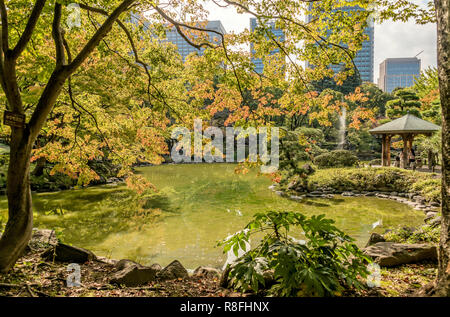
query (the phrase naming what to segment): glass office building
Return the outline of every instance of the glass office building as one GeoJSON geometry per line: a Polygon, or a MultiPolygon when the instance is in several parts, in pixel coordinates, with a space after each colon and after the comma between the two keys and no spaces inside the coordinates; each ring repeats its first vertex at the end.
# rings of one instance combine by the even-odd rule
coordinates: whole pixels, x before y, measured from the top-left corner
{"type": "MultiPolygon", "coordinates": [[[[255,71],[260,74],[262,74],[264,69],[264,67],[263,62],[261,58],[255,58],[254,56],[255,54],[254,45],[255,44],[251,43],[251,48],[250,46],[252,58],[251,59],[252,62],[255,66],[255,71]]],[[[270,30],[274,36],[275,39],[280,42],[284,42],[285,40],[285,35],[283,31],[275,27],[275,21],[271,21],[266,25],[270,27],[270,30]]],[[[255,18],[250,18],[250,29],[253,33],[259,24],[258,20],[255,18]]],[[[273,55],[281,52],[278,48],[273,50],[269,55],[273,55]]]]}
{"type": "Polygon", "coordinates": [[[380,76],[378,80],[378,85],[380,89],[386,92],[392,92],[394,89],[399,87],[404,88],[410,87],[414,85],[414,78],[420,76],[421,66],[421,60],[416,57],[410,58],[389,58],[383,61],[380,65],[380,76]]]}
{"type": "MultiPolygon", "coordinates": [[[[199,55],[203,54],[205,48],[200,49],[200,50],[190,45],[177,31],[174,27],[166,32],[167,41],[168,41],[174,44],[178,47],[179,54],[180,54],[184,62],[187,56],[192,53],[196,51],[199,55]]],[[[222,34],[227,34],[220,20],[214,21],[208,21],[208,22],[205,28],[208,29],[213,30],[222,34]]],[[[213,32],[207,32],[208,36],[208,41],[214,44],[221,44],[221,36],[213,32]]]]}
{"type": "MultiPolygon", "coordinates": [[[[373,19],[370,18],[364,32],[369,38],[362,43],[362,48],[357,52],[353,60],[363,82],[374,82],[374,28],[373,19]]],[[[350,6],[346,7],[339,8],[339,11],[351,12],[353,11],[362,10],[359,6],[350,6]]],[[[330,68],[336,73],[341,70],[341,65],[330,65],[330,68]]],[[[306,23],[312,20],[312,16],[307,16],[306,23]]],[[[306,67],[313,67],[307,61],[306,67]]],[[[312,4],[309,4],[310,8],[311,8],[312,4]]]]}

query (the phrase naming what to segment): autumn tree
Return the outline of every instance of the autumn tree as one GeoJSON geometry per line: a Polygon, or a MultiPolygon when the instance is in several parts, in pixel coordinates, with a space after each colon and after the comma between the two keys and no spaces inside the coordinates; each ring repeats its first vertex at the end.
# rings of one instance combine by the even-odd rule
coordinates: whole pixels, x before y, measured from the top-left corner
{"type": "MultiPolygon", "coordinates": [[[[66,137],[74,140],[78,114],[89,117],[79,99],[83,94],[73,75],[81,69],[86,77],[92,64],[120,52],[125,53],[147,78],[145,87],[150,111],[142,108],[143,117],[137,120],[146,141],[154,130],[143,122],[145,114],[154,117],[153,124],[158,123],[158,108],[171,109],[178,101],[177,89],[173,100],[170,90],[163,93],[153,78],[158,76],[160,63],[150,63],[135,44],[136,36],[125,23],[131,19],[131,12],[149,13],[150,24],[159,23],[161,30],[170,25],[191,45],[204,51],[204,58],[189,60],[186,65],[191,71],[189,81],[181,78],[173,82],[185,85],[190,103],[203,104],[206,98],[212,102],[206,107],[211,115],[225,109],[231,110],[226,124],[244,125],[272,124],[273,117],[282,113],[299,115],[318,105],[323,115],[327,113],[327,103],[320,102],[318,95],[311,91],[309,83],[334,75],[327,65],[340,64],[344,70],[333,77],[337,83],[343,83],[354,67],[353,60],[364,39],[363,30],[375,8],[381,8],[381,20],[396,17],[400,19],[416,18],[420,22],[431,22],[430,13],[436,12],[439,38],[439,75],[443,122],[443,175],[442,238],[440,248],[439,290],[449,293],[449,262],[450,252],[449,225],[450,219],[449,192],[449,161],[450,157],[448,123],[450,116],[448,76],[450,72],[449,57],[449,0],[435,2],[435,8],[424,10],[405,1],[380,1],[306,0],[295,1],[277,0],[214,0],[217,6],[236,8],[237,12],[251,14],[262,25],[257,34],[248,31],[224,36],[216,31],[218,41],[207,41],[207,30],[202,22],[207,19],[207,12],[202,5],[203,1],[171,0],[163,2],[146,0],[80,1],[83,22],[92,24],[90,31],[73,34],[64,28],[67,0],[28,0],[10,1],[0,0],[1,31],[0,56],[0,81],[6,100],[6,109],[18,116],[27,114],[25,125],[11,127],[10,161],[7,179],[8,221],[0,241],[0,272],[8,271],[23,252],[30,238],[33,224],[31,198],[29,183],[30,162],[37,137],[48,135],[43,126],[63,128],[67,126],[66,137]],[[19,74],[18,65],[27,60],[36,68],[46,59],[50,60],[44,64],[50,68],[37,80],[26,73],[19,74]],[[253,57],[264,58],[264,74],[255,74],[249,54],[238,48],[252,41],[257,42],[253,57]],[[48,120],[56,104],[63,114],[70,110],[75,121],[65,125],[48,120]],[[128,42],[128,50],[107,49],[108,37],[115,37],[119,34],[128,42]],[[275,27],[284,31],[286,38],[282,43],[273,35],[268,21],[275,21],[275,27]],[[267,97],[267,87],[277,87],[284,94],[276,100],[267,97]],[[54,50],[51,55],[32,48],[37,43],[41,45],[44,40],[54,50]],[[24,89],[37,84],[36,94],[29,102],[24,99],[24,89]],[[359,5],[361,9],[350,14],[338,9],[350,5],[359,5]],[[304,69],[297,63],[306,59],[316,66],[312,69],[304,69]],[[219,71],[223,80],[214,87],[214,77],[219,71]],[[303,20],[305,14],[315,17],[308,24],[303,20]],[[266,54],[275,50],[280,52],[275,56],[266,54]]],[[[132,107],[139,107],[134,98],[132,106],[127,114],[119,119],[120,124],[108,132],[97,128],[95,122],[84,120],[80,126],[91,134],[99,130],[109,137],[104,140],[100,133],[95,137],[99,145],[94,147],[97,154],[102,155],[102,149],[108,148],[108,138],[113,139],[127,123],[127,117],[133,114],[132,107]]],[[[115,110],[105,111],[97,107],[98,117],[111,118],[115,110]]],[[[130,154],[128,162],[136,160],[137,150],[130,154]]],[[[103,83],[97,85],[98,91],[106,89],[103,83]]],[[[43,149],[36,155],[47,155],[43,149]]],[[[355,126],[360,121],[355,115],[355,126]]],[[[170,112],[176,117],[176,108],[170,112]]],[[[87,145],[89,141],[84,139],[82,144],[87,145]]],[[[136,136],[139,131],[131,131],[136,136]]]]}

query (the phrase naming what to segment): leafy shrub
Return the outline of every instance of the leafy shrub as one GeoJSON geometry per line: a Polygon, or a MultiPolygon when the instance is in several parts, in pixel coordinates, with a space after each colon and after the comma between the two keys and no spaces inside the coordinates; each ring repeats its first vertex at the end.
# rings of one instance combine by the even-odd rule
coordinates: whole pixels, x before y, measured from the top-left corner
{"type": "Polygon", "coordinates": [[[358,277],[366,278],[369,273],[364,263],[368,260],[353,242],[354,240],[333,225],[334,221],[326,218],[322,215],[309,218],[299,213],[270,211],[266,213],[257,213],[244,230],[223,241],[219,244],[224,246],[224,253],[232,249],[237,257],[239,248],[244,249],[251,236],[261,232],[265,234],[258,246],[248,251],[234,262],[229,269],[228,277],[232,286],[243,292],[251,290],[256,293],[265,285],[264,273],[269,271],[273,272],[273,284],[268,291],[269,295],[282,296],[331,296],[340,294],[345,288],[360,288],[364,287],[358,277]],[[291,228],[297,228],[305,236],[305,241],[295,239],[289,236],[291,228]]]}
{"type": "Polygon", "coordinates": [[[423,196],[428,199],[426,200],[435,201],[439,201],[441,197],[441,188],[442,182],[441,178],[428,178],[430,179],[425,179],[419,180],[412,185],[412,190],[416,192],[420,192],[422,196],[423,196]]]}
{"type": "Polygon", "coordinates": [[[440,225],[434,227],[426,224],[416,229],[406,228],[402,227],[394,229],[384,234],[384,238],[388,241],[403,243],[421,243],[425,242],[434,243],[439,243],[440,237],[440,225]]]}
{"type": "Polygon", "coordinates": [[[356,165],[359,159],[351,152],[346,150],[336,150],[326,153],[322,154],[314,158],[314,164],[320,168],[341,167],[352,167],[356,165]]]}
{"type": "Polygon", "coordinates": [[[382,163],[381,159],[374,159],[368,162],[369,166],[379,165],[383,164],[382,163]]]}
{"type": "Polygon", "coordinates": [[[336,168],[316,171],[315,173],[308,177],[308,182],[307,186],[309,190],[315,190],[318,188],[332,188],[338,190],[382,191],[391,192],[417,192],[430,201],[440,201],[440,196],[441,184],[440,180],[435,178],[436,174],[420,172],[390,167],[374,168],[368,167],[366,168],[336,168]]]}

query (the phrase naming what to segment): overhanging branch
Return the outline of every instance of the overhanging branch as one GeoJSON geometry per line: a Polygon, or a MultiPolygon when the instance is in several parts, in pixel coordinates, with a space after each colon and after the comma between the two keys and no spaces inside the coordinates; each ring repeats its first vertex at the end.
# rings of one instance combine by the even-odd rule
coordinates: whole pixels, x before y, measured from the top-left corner
{"type": "Polygon", "coordinates": [[[23,51],[31,38],[31,37],[36,26],[38,20],[41,14],[46,1],[47,0],[37,0],[28,19],[26,26],[22,34],[12,52],[12,56],[16,59],[23,51]]]}

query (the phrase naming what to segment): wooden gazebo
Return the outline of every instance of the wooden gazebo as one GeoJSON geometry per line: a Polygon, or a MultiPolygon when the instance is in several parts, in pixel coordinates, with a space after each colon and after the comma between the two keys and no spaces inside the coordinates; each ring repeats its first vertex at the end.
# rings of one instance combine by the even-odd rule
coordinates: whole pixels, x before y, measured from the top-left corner
{"type": "Polygon", "coordinates": [[[415,136],[420,134],[430,136],[435,132],[439,130],[439,126],[427,121],[421,119],[409,113],[408,114],[400,118],[387,123],[368,131],[372,134],[382,136],[382,166],[391,166],[391,157],[390,150],[392,137],[395,135],[400,135],[403,140],[403,156],[402,167],[406,168],[408,164],[408,155],[412,148],[412,144],[415,136]]]}

